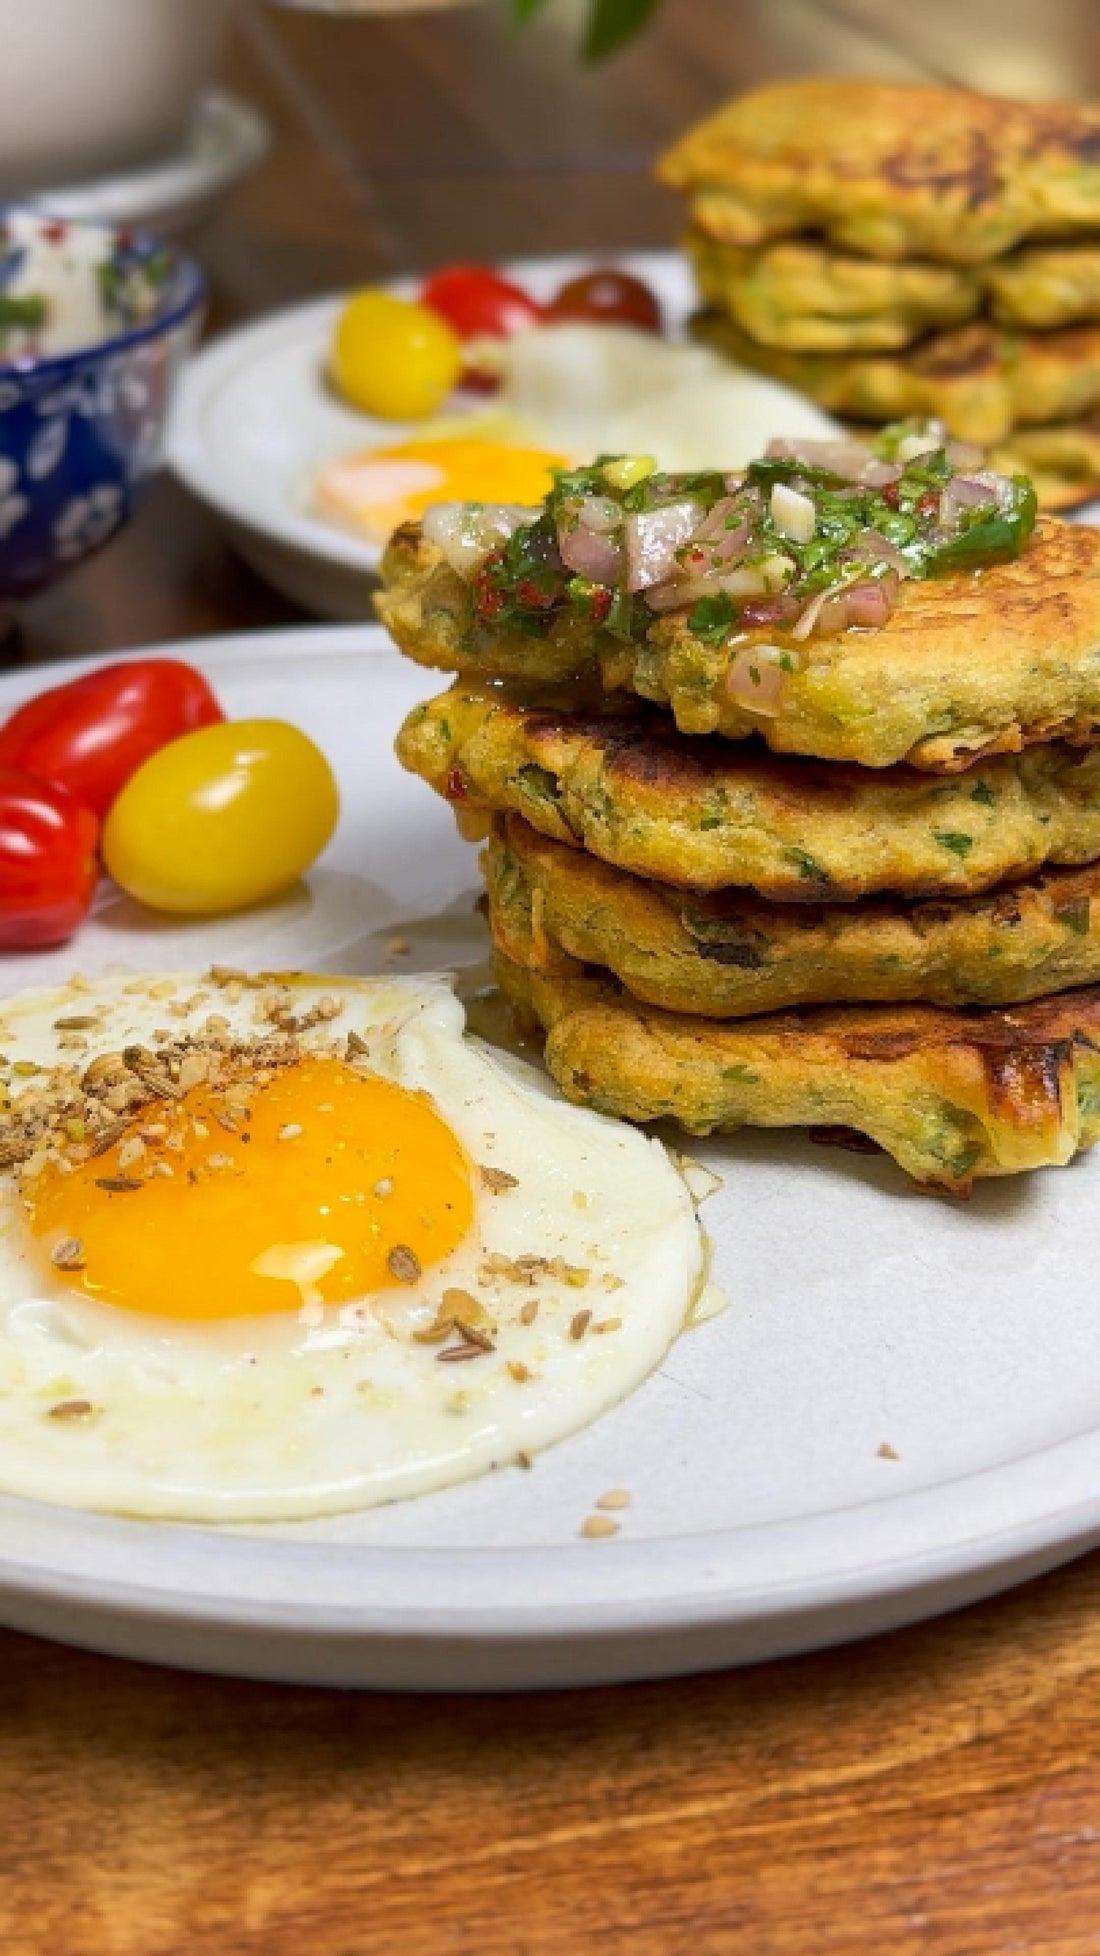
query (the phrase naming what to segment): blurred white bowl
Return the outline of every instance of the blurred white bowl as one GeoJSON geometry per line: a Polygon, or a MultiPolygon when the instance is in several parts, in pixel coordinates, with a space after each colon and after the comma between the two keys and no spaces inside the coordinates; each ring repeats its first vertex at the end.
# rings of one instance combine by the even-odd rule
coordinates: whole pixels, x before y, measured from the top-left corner
{"type": "Polygon", "coordinates": [[[216,68],[224,30],[239,0],[0,0],[0,130],[0,196],[8,197],[62,181],[124,170],[179,148],[184,141],[196,94],[216,68]]]}

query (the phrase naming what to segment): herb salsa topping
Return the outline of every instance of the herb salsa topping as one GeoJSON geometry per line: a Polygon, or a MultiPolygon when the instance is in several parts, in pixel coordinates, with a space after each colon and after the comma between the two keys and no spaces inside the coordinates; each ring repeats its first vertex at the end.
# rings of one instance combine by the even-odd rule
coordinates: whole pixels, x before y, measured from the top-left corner
{"type": "MultiPolygon", "coordinates": [[[[905,579],[926,579],[981,566],[1018,555],[1036,524],[1036,498],[1028,478],[985,471],[981,450],[949,440],[941,423],[912,421],[885,428],[870,446],[850,440],[776,441],[741,473],[664,474],[648,457],[602,457],[590,466],[562,472],[540,510],[501,505],[436,505],[424,518],[424,534],[472,585],[477,616],[486,626],[539,633],[565,618],[588,622],[616,639],[639,640],[662,613],[686,610],[688,630],[704,640],[721,643],[752,632],[754,652],[790,669],[790,648],[815,635],[886,623],[905,579]],[[779,634],[789,652],[755,642],[760,631],[779,634]]],[[[754,696],[762,681],[746,679],[754,696]]]]}

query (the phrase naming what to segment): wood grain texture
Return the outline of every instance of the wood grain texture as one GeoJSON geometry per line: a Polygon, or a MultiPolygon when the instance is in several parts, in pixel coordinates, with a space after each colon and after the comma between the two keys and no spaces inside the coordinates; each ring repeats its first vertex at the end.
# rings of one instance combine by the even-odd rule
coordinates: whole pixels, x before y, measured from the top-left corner
{"type": "MultiPolygon", "coordinates": [[[[484,1700],[347,1697],[145,1670],[0,1633],[0,1952],[11,1956],[589,1956],[1016,1956],[1089,1956],[1100,1944],[1100,1557],[997,1602],[869,1645],[722,1677],[555,1697],[484,1700]]],[[[459,255],[672,242],[680,214],[645,174],[651,151],[724,91],[761,76],[815,65],[903,75],[939,65],[976,80],[985,69],[1081,90],[1100,77],[1091,0],[1049,0],[1037,22],[1031,0],[924,0],[669,0],[654,33],[613,67],[578,76],[563,27],[551,17],[521,43],[489,7],[413,22],[252,15],[231,50],[227,77],[265,107],[279,138],[272,156],[203,239],[219,325],[327,289],[459,255]]],[[[297,615],[237,562],[205,514],[165,481],[118,544],[27,611],[10,657],[35,661],[200,633],[289,622],[297,615]]]]}

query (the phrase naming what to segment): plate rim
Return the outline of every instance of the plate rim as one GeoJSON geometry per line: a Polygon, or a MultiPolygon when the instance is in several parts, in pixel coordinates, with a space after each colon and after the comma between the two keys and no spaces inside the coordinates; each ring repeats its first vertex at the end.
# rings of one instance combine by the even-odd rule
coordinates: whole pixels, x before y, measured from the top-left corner
{"type": "MultiPolygon", "coordinates": [[[[133,1621],[335,1638],[402,1638],[423,1646],[448,1638],[491,1645],[647,1636],[789,1622],[853,1606],[866,1610],[894,1596],[935,1592],[953,1581],[975,1581],[1040,1559],[1044,1567],[1082,1552],[1100,1535],[1100,1428],[1100,1423],[1046,1445],[958,1476],[839,1508],[688,1535],[530,1546],[397,1546],[347,1541],[325,1542],[95,1514],[12,1496],[0,1497],[0,1594],[123,1612],[133,1621]],[[438,1603],[442,1573],[448,1574],[446,1604],[438,1603]],[[11,1547],[21,1532],[35,1552],[11,1547]]],[[[215,676],[231,664],[295,663],[305,684],[319,680],[303,654],[358,655],[404,665],[380,625],[302,624],[128,648],[119,658],[183,654],[215,676]]],[[[42,669],[22,667],[0,676],[0,705],[33,691],[42,669]]],[[[49,667],[53,680],[88,670],[84,659],[49,667]]]]}

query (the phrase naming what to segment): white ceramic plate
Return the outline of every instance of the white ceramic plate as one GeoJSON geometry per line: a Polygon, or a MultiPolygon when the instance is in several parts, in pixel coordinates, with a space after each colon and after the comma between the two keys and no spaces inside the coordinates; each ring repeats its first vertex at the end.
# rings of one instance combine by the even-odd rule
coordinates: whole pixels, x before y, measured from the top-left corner
{"type": "Polygon", "coordinates": [[[260,110],[227,90],[210,87],[199,94],[185,141],[177,153],[110,176],[45,188],[29,201],[52,214],[74,220],[108,221],[175,237],[198,229],[243,176],[259,164],[271,144],[270,130],[260,110]]]}
{"type": "MultiPolygon", "coordinates": [[[[370,614],[370,592],[381,554],[377,545],[340,530],[310,513],[310,485],[320,466],[359,448],[393,444],[416,432],[413,427],[370,418],[344,405],[326,383],[325,372],[334,327],[347,295],[339,294],[279,313],[215,339],[182,374],[168,439],[168,461],[188,487],[223,518],[239,551],[263,577],[304,608],[323,617],[356,620],[370,614]]],[[[661,301],[668,330],[677,337],[695,302],[687,261],[672,252],[617,254],[613,262],[647,281],[661,301]]],[[[517,261],[501,268],[540,299],[549,300],[565,280],[593,267],[591,256],[517,261]]],[[[421,279],[395,280],[388,288],[402,296],[416,296],[421,279]]],[[[470,411],[484,412],[485,400],[470,396],[470,411]]]]}
{"type": "MultiPolygon", "coordinates": [[[[0,1498],[0,1621],[127,1656],[319,1684],[450,1689],[565,1686],[741,1663],[859,1636],[947,1609],[1022,1580],[1100,1542],[1100,1325],[1094,1272],[1100,1153],[1066,1170],[981,1187],[968,1207],[920,1196],[888,1161],[816,1148],[792,1135],[754,1135],[695,1150],[725,1177],[704,1212],[729,1310],[685,1336],[634,1399],[534,1463],[410,1503],[322,1524],[228,1532],[126,1522],[0,1498]],[[600,1491],[626,1485],[634,1495],[618,1539],[581,1541],[577,1528],[600,1491]]],[[[459,841],[447,809],[392,759],[392,731],[431,678],[398,658],[376,628],[313,629],[188,643],[175,649],[207,670],[231,713],[291,716],[326,748],[341,779],[346,809],[337,838],[304,892],[266,911],[206,925],[159,923],[108,896],[73,950],[4,962],[0,979],[9,990],[122,960],[142,968],[212,960],[357,971],[380,969],[395,935],[411,947],[397,968],[428,969],[482,956],[474,852],[459,841]]],[[[31,691],[41,674],[0,679],[0,713],[31,691]]]]}

